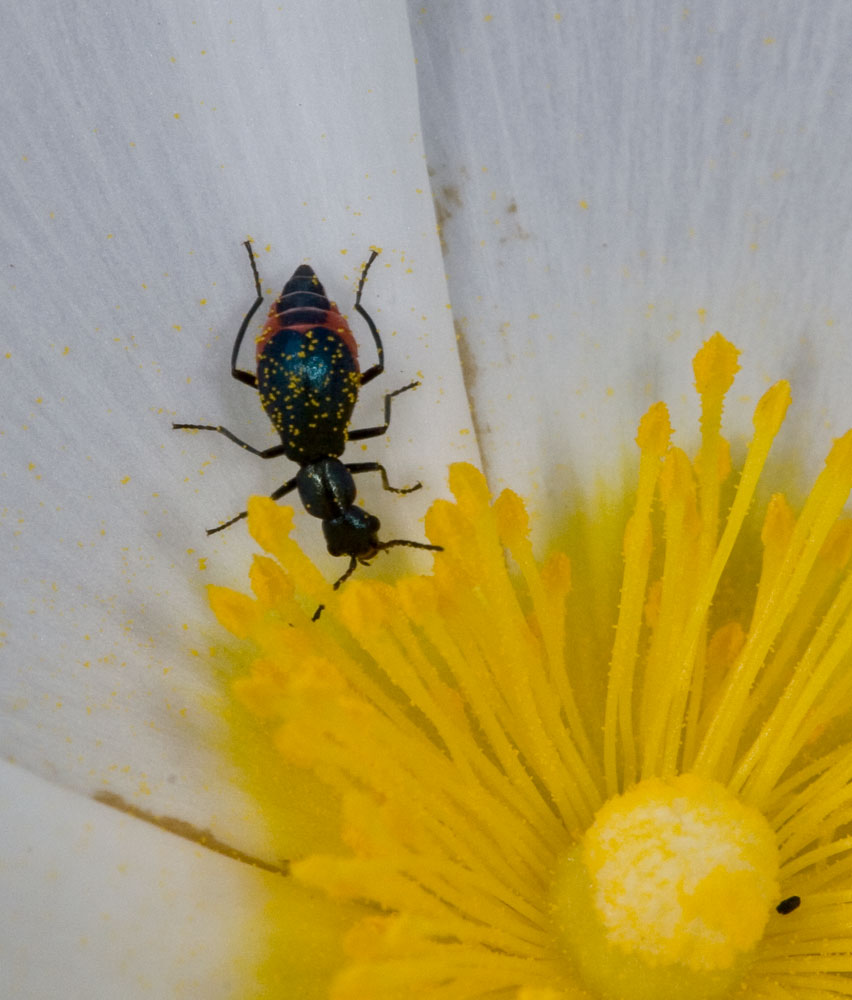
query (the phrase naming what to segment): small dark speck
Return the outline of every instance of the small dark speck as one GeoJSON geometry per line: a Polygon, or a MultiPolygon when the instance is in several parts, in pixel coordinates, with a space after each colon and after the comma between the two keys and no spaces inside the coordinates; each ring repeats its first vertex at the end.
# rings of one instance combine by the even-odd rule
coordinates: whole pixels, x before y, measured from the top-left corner
{"type": "Polygon", "coordinates": [[[440,228],[447,221],[452,218],[454,210],[462,205],[461,197],[459,188],[453,185],[445,185],[434,198],[434,202],[437,222],[440,228]]]}
{"type": "Polygon", "coordinates": [[[777,912],[782,915],[786,915],[792,912],[798,908],[801,902],[801,898],[797,895],[793,895],[781,901],[776,907],[777,912]]]}

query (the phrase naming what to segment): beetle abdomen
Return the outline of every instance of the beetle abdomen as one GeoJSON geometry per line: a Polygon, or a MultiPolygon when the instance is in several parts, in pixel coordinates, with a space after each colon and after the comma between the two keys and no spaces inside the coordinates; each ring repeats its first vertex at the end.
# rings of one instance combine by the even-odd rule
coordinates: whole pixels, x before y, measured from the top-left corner
{"type": "Polygon", "coordinates": [[[345,448],[347,429],[357,397],[360,381],[357,362],[338,330],[321,327],[300,330],[288,326],[278,330],[264,342],[257,361],[257,386],[262,406],[281,437],[288,457],[301,464],[315,461],[326,456],[339,456],[345,448]]]}
{"type": "Polygon", "coordinates": [[[346,320],[338,311],[336,305],[328,299],[323,286],[310,266],[303,263],[294,273],[285,285],[281,294],[270,309],[267,321],[256,343],[256,355],[259,360],[267,343],[282,330],[287,329],[302,333],[315,328],[324,328],[337,334],[342,340],[354,359],[356,371],[358,370],[357,345],[346,320]]]}

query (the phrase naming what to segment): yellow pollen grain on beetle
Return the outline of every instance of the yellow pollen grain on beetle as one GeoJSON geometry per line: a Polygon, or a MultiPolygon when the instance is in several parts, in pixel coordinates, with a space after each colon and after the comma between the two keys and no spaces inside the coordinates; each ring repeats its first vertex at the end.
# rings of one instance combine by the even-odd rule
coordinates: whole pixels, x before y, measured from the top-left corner
{"type": "Polygon", "coordinates": [[[838,439],[803,504],[764,487],[776,473],[769,451],[792,401],[786,381],[770,387],[756,405],[750,439],[733,449],[723,433],[724,404],[742,360],[735,346],[716,333],[696,354],[693,372],[701,407],[698,434],[675,442],[666,406],[656,402],[638,422],[638,475],[622,494],[565,516],[566,530],[540,553],[523,499],[508,489],[493,499],[482,474],[464,463],[449,468],[450,500],[437,500],[426,515],[426,535],[443,552],[381,554],[373,576],[365,569],[336,591],[292,538],[293,511],[260,497],[249,501],[248,528],[262,550],[250,568],[251,595],[210,586],[210,602],[220,622],[236,636],[229,716],[232,752],[263,811],[277,856],[288,859],[290,876],[278,879],[264,926],[269,958],[258,976],[268,995],[326,997],[336,1000],[668,1000],[746,997],[750,1000],[817,1000],[852,995],[852,524],[842,513],[852,485],[852,432],[838,439]],[[794,895],[801,906],[775,908],[794,895]]]}

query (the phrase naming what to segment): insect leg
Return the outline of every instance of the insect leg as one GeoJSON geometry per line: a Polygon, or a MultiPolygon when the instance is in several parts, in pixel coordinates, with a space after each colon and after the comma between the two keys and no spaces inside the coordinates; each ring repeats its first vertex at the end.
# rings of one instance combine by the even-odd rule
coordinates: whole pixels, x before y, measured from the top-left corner
{"type": "MultiPolygon", "coordinates": [[[[357,560],[353,555],[350,559],[350,563],[348,568],[334,584],[332,589],[336,590],[350,577],[357,567],[357,560]]],[[[321,605],[315,614],[314,621],[317,620],[322,609],[321,605]]]]}
{"type": "Polygon", "coordinates": [[[176,429],[207,430],[216,431],[256,456],[266,459],[277,457],[285,453],[286,446],[282,443],[263,450],[258,449],[239,438],[227,429],[221,426],[213,425],[198,425],[179,423],[173,423],[171,428],[176,429]]]}
{"type": "Polygon", "coordinates": [[[379,426],[367,428],[357,429],[353,431],[349,431],[347,436],[348,440],[361,440],[367,438],[381,436],[387,432],[389,426],[391,415],[391,402],[392,398],[404,392],[414,388],[420,385],[420,381],[414,381],[403,387],[392,392],[386,394],[384,400],[384,407],[385,423],[379,426]]]}
{"type": "MultiPolygon", "coordinates": [[[[298,478],[294,477],[269,495],[271,500],[278,500],[296,488],[298,478]]],[[[223,524],[211,529],[207,529],[206,534],[211,535],[225,529],[238,521],[247,517],[248,511],[243,511],[223,524]]]]}
{"type": "Polygon", "coordinates": [[[261,284],[250,240],[245,240],[244,245],[248,253],[254,279],[257,296],[255,301],[247,313],[237,334],[231,357],[231,373],[234,378],[253,388],[257,388],[256,374],[242,370],[237,367],[238,354],[246,331],[255,313],[263,301],[261,284]]]}
{"type": "Polygon", "coordinates": [[[405,494],[413,492],[421,488],[422,484],[419,482],[412,486],[401,488],[396,488],[390,485],[385,467],[379,463],[375,462],[364,462],[347,464],[346,468],[353,474],[357,474],[372,471],[378,471],[382,479],[384,490],[400,494],[405,494]]]}
{"type": "Polygon", "coordinates": [[[384,352],[381,337],[371,317],[361,305],[361,296],[368,272],[373,262],[378,255],[378,251],[373,250],[370,257],[364,267],[362,272],[357,291],[354,307],[365,320],[372,334],[377,350],[379,362],[360,375],[360,386],[366,384],[384,371],[384,352]]]}

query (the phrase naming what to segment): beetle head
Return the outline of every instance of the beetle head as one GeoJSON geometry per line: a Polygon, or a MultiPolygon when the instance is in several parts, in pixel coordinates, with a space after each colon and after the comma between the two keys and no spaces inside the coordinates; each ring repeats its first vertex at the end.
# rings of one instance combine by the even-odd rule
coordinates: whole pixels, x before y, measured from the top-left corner
{"type": "Polygon", "coordinates": [[[381,524],[378,518],[358,507],[353,505],[340,512],[337,516],[328,518],[323,521],[323,531],[329,553],[334,556],[347,555],[357,561],[368,562],[373,558],[382,546],[378,539],[377,534],[381,524]]]}
{"type": "Polygon", "coordinates": [[[385,542],[379,541],[377,535],[380,525],[379,519],[356,506],[352,506],[338,516],[323,521],[323,529],[329,553],[333,555],[348,555],[350,559],[349,567],[334,585],[335,591],[350,577],[357,567],[358,563],[367,564],[381,551],[400,546],[432,551],[444,551],[441,546],[417,542],[405,539],[395,539],[385,542]]]}

